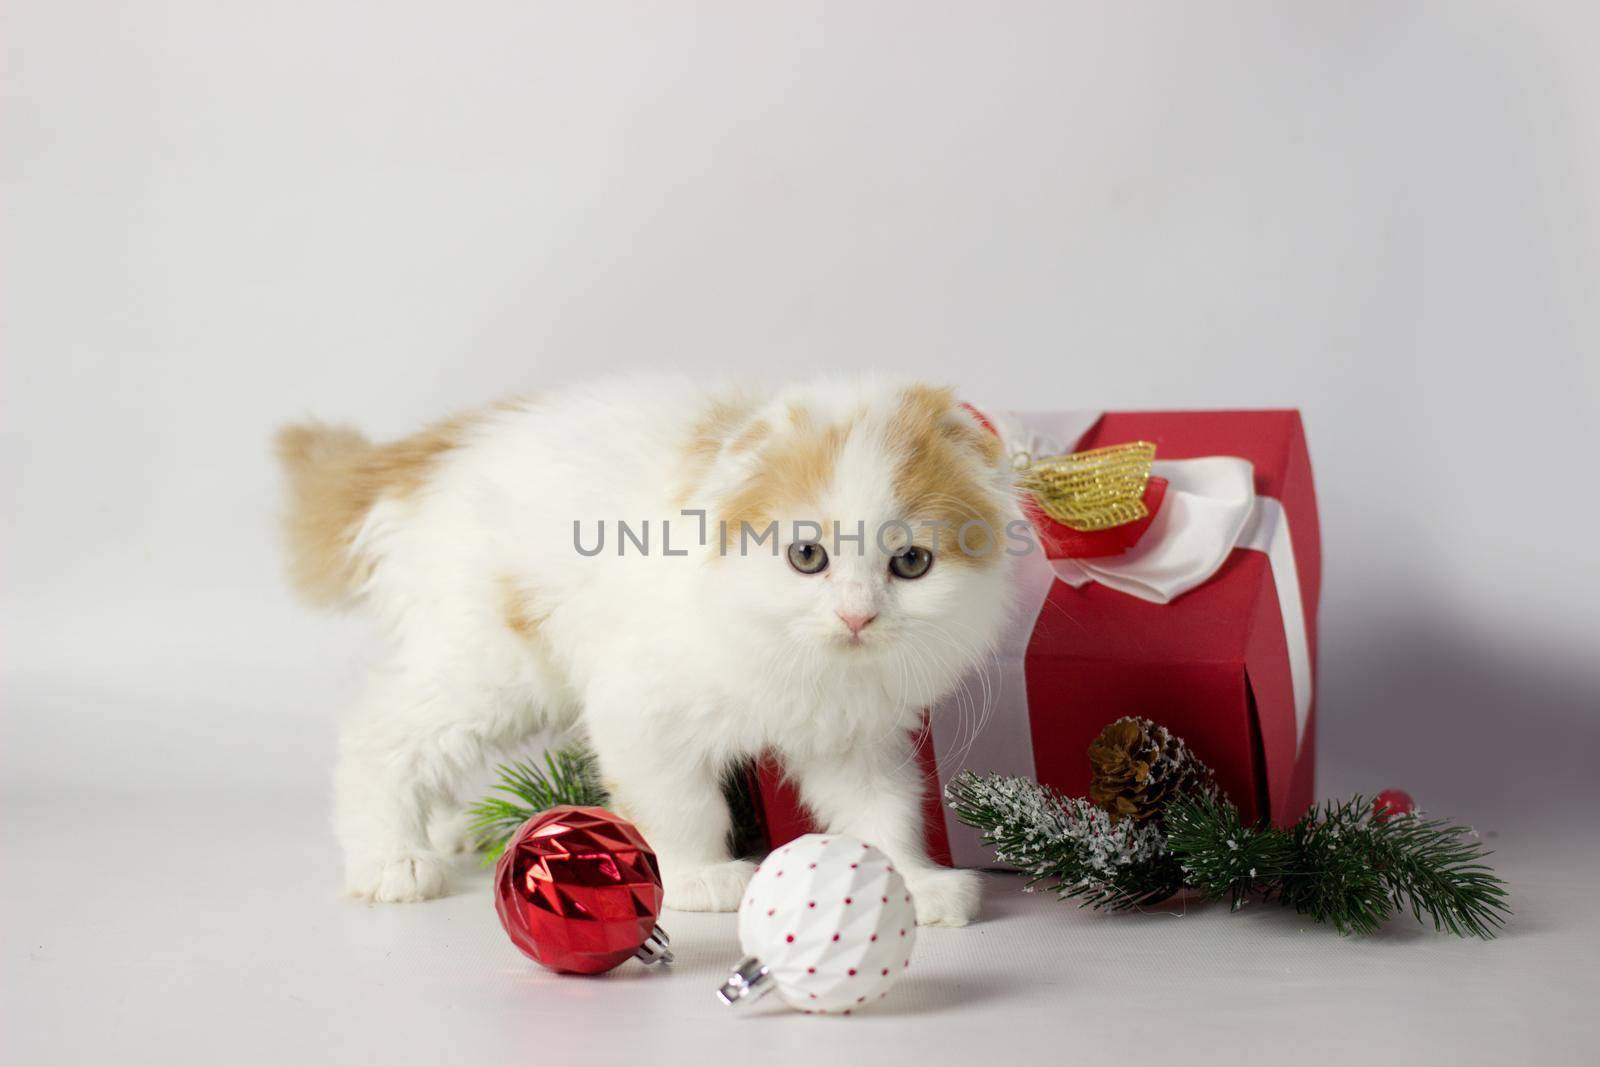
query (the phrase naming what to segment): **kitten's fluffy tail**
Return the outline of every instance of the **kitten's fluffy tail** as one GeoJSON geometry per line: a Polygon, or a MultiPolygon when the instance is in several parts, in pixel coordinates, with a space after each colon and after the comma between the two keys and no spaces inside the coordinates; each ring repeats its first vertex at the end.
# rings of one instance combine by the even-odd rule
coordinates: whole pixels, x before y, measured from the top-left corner
{"type": "Polygon", "coordinates": [[[357,598],[376,564],[356,551],[355,541],[370,511],[380,499],[403,499],[419,491],[430,479],[441,460],[462,445],[472,428],[487,423],[484,411],[446,419],[406,438],[377,445],[353,428],[312,421],[286,426],[277,433],[274,447],[287,476],[288,504],[284,519],[291,580],[302,595],[314,605],[345,606],[357,598]]]}
{"type": "Polygon", "coordinates": [[[381,488],[371,476],[374,457],[380,450],[356,429],[310,421],[283,427],[275,437],[275,452],[286,474],[287,504],[282,523],[289,557],[289,575],[297,591],[312,604],[332,607],[347,604],[355,597],[366,571],[351,548],[356,534],[381,488]]]}

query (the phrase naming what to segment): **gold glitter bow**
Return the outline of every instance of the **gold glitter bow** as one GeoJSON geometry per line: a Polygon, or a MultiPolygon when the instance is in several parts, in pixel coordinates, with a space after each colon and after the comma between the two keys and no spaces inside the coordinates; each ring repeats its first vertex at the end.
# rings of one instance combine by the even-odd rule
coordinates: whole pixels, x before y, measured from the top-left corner
{"type": "Polygon", "coordinates": [[[1075,453],[1034,458],[1026,453],[1018,453],[1015,462],[1021,476],[1018,483],[1034,496],[1040,508],[1051,518],[1075,531],[1088,532],[1112,528],[1143,519],[1148,513],[1143,498],[1155,456],[1156,444],[1146,441],[1137,441],[1075,453]]]}

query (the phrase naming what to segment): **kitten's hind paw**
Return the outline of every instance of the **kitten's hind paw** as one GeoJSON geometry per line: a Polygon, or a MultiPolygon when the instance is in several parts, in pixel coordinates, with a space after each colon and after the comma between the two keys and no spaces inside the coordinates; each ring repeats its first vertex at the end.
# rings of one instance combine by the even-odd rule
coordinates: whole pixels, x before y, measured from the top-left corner
{"type": "Polygon", "coordinates": [[[728,912],[737,910],[746,886],[755,870],[755,864],[745,860],[735,860],[671,875],[664,879],[664,906],[669,909],[683,911],[728,912]]]}
{"type": "Polygon", "coordinates": [[[921,873],[907,880],[915,907],[918,925],[956,927],[964,926],[977,917],[981,898],[982,884],[980,875],[973,871],[939,869],[921,873]]]}
{"type": "Polygon", "coordinates": [[[448,888],[449,864],[439,854],[423,851],[402,851],[383,854],[373,853],[349,859],[346,871],[346,893],[356,898],[379,903],[416,902],[444,896],[448,888]]]}

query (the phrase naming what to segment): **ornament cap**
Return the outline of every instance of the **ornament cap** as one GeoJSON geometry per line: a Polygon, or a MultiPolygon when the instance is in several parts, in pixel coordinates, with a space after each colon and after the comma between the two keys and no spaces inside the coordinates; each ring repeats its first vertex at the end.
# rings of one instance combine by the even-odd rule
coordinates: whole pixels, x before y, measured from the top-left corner
{"type": "Polygon", "coordinates": [[[673,962],[674,957],[670,947],[670,938],[660,926],[656,926],[634,954],[635,958],[648,965],[673,962]]]}
{"type": "Polygon", "coordinates": [[[754,1001],[770,991],[773,985],[767,966],[754,956],[741,960],[717,994],[724,1004],[732,1006],[744,1001],[754,1001]]]}

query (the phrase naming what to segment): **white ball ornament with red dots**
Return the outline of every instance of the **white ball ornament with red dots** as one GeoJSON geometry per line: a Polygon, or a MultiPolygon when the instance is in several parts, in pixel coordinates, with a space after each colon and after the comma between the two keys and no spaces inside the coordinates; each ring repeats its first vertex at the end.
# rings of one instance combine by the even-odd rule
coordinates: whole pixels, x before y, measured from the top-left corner
{"type": "Polygon", "coordinates": [[[849,1013],[881,999],[909,967],[916,933],[914,903],[901,875],[879,849],[843,834],[808,834],[774,850],[751,879],[738,915],[739,936],[746,958],[722,989],[722,998],[730,1004],[775,989],[789,1005],[806,1012],[849,1013]]]}

